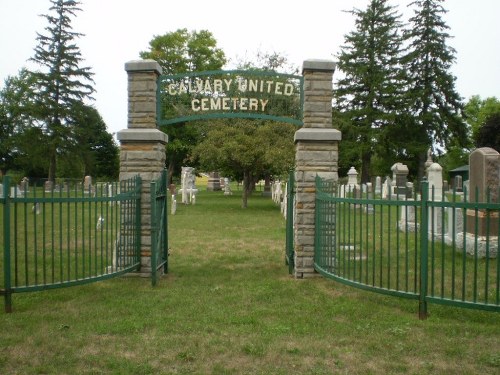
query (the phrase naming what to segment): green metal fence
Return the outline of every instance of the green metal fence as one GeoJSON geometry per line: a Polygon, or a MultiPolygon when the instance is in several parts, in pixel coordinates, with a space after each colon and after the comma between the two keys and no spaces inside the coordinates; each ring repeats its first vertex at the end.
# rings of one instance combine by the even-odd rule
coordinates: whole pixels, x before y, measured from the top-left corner
{"type": "Polygon", "coordinates": [[[426,318],[428,302],[500,312],[500,258],[498,254],[500,227],[499,219],[500,203],[492,203],[491,197],[499,197],[498,192],[486,192],[486,203],[469,202],[468,192],[444,194],[441,199],[437,199],[437,191],[429,190],[427,182],[421,184],[421,195],[404,196],[390,195],[386,199],[358,190],[350,190],[318,178],[316,182],[316,208],[315,269],[325,276],[349,285],[390,295],[419,300],[419,317],[426,318]]]}
{"type": "Polygon", "coordinates": [[[163,273],[168,273],[168,226],[167,219],[168,215],[167,206],[167,171],[163,169],[161,176],[155,181],[151,182],[151,254],[152,284],[156,285],[159,277],[163,273]]]}
{"type": "Polygon", "coordinates": [[[140,265],[140,202],[141,180],[139,176],[119,183],[101,184],[85,188],[81,183],[72,185],[67,183],[46,188],[24,184],[20,187],[12,184],[10,179],[7,175],[3,180],[0,195],[0,208],[2,220],[0,239],[3,249],[0,271],[0,294],[4,295],[6,312],[10,312],[12,308],[12,293],[35,291],[83,284],[112,277],[138,269],[140,265]]]}

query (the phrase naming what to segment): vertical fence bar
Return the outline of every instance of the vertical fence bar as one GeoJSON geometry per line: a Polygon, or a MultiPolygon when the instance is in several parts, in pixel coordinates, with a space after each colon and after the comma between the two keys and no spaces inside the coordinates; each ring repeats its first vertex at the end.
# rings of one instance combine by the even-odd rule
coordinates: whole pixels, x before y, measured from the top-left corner
{"type": "MultiPolygon", "coordinates": [[[[289,175],[286,194],[287,194],[287,205],[286,210],[287,214],[286,221],[286,255],[288,263],[288,268],[289,274],[292,274],[294,269],[294,216],[293,212],[294,208],[294,179],[295,181],[294,170],[289,175]]],[[[315,183],[318,184],[318,182],[315,183]]]]}
{"type": "Polygon", "coordinates": [[[163,239],[163,252],[164,268],[163,266],[164,273],[168,273],[168,239],[169,241],[168,234],[168,200],[169,194],[168,196],[167,179],[167,170],[163,169],[161,183],[163,195],[163,226],[161,230],[163,233],[162,239],[163,239]]]}
{"type": "Polygon", "coordinates": [[[152,180],[150,183],[151,212],[151,262],[152,282],[152,286],[155,286],[157,283],[157,256],[158,249],[157,245],[158,239],[157,240],[158,231],[157,214],[156,185],[156,181],[152,180]]]}
{"type": "Polygon", "coordinates": [[[426,319],[428,315],[427,312],[427,302],[426,300],[428,288],[428,182],[424,181],[421,185],[422,189],[421,194],[421,219],[420,242],[420,279],[419,302],[419,319],[426,319]]]}
{"type": "Polygon", "coordinates": [[[4,295],[4,307],[6,313],[12,313],[12,306],[11,277],[10,273],[11,269],[10,258],[10,202],[9,198],[10,186],[10,176],[5,176],[3,180],[3,200],[4,208],[3,212],[4,230],[4,295]]]}
{"type": "Polygon", "coordinates": [[[141,240],[141,200],[142,180],[140,176],[136,176],[133,182],[133,184],[136,190],[135,199],[132,200],[135,208],[135,243],[136,241],[135,248],[134,257],[135,262],[140,262],[141,240]]]}

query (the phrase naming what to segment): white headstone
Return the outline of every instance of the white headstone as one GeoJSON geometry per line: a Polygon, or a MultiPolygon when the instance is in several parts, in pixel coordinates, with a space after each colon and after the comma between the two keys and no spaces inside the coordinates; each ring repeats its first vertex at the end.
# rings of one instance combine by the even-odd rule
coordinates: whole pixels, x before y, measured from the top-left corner
{"type": "Polygon", "coordinates": [[[432,163],[427,170],[429,186],[429,199],[432,199],[432,195],[434,191],[434,200],[439,202],[442,198],[443,194],[443,186],[442,167],[437,163],[432,163]]]}

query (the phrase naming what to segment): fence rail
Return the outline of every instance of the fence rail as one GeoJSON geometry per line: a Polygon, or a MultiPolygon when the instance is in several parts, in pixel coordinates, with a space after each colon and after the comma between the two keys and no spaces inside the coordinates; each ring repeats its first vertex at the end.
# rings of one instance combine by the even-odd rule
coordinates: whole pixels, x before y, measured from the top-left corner
{"type": "Polygon", "coordinates": [[[139,225],[141,180],[138,176],[129,180],[85,188],[81,185],[63,185],[51,187],[49,191],[42,187],[23,184],[22,188],[12,184],[8,175],[3,180],[0,195],[0,206],[3,231],[0,235],[0,242],[3,247],[3,256],[0,260],[0,294],[4,295],[6,312],[10,312],[12,308],[11,297],[13,293],[33,291],[63,287],[87,283],[116,276],[140,268],[140,229],[139,225]]]}
{"type": "MultiPolygon", "coordinates": [[[[434,189],[429,190],[427,182],[421,185],[422,194],[402,198],[395,195],[384,199],[358,191],[341,191],[340,186],[317,178],[316,185],[315,269],[325,276],[350,285],[386,294],[418,300],[420,318],[427,316],[427,302],[494,311],[500,311],[500,259],[498,255],[500,226],[499,220],[500,204],[487,199],[486,203],[469,202],[466,190],[463,195],[454,192],[437,200],[434,189]]],[[[496,192],[486,192],[488,197],[498,196],[496,192]]]]}

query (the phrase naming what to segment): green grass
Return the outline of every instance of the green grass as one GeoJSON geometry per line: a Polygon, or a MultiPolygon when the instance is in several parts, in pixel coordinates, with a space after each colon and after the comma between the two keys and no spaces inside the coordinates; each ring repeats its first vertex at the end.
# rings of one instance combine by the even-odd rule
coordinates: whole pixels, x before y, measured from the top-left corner
{"type": "Polygon", "coordinates": [[[241,196],[201,191],[194,206],[178,205],[177,214],[169,217],[170,271],[154,289],[149,279],[120,278],[77,287],[41,292],[13,295],[14,314],[0,314],[0,374],[476,374],[497,374],[500,370],[500,319],[497,313],[430,305],[430,319],[418,321],[416,302],[358,290],[321,278],[297,280],[289,276],[284,261],[285,222],[269,198],[252,197],[246,210],[241,209],[241,196]]]}

